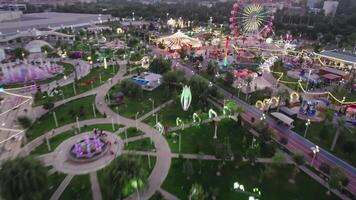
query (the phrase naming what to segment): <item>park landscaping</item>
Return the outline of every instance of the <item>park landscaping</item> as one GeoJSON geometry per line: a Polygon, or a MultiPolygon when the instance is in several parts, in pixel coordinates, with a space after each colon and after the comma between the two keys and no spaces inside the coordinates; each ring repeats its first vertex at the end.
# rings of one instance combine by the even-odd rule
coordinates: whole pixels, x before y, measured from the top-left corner
{"type": "MultiPolygon", "coordinates": [[[[32,151],[29,153],[32,155],[41,155],[52,152],[53,151],[63,142],[76,134],[76,130],[72,130],[60,134],[56,136],[49,139],[49,142],[51,147],[51,151],[49,151],[47,146],[46,142],[44,142],[32,151]]],[[[112,132],[112,124],[96,124],[98,125],[83,126],[80,133],[91,131],[95,128],[105,131],[112,132]]],[[[114,125],[115,130],[119,129],[118,128],[117,124],[114,125]]]]}
{"type": "MultiPolygon", "coordinates": [[[[95,100],[95,96],[90,96],[78,99],[65,104],[51,110],[42,116],[37,120],[34,123],[28,130],[26,133],[29,141],[33,140],[41,135],[50,131],[56,128],[56,125],[54,120],[53,113],[55,113],[58,123],[58,127],[72,123],[76,122],[76,116],[81,121],[94,118],[94,114],[92,110],[92,105],[95,100]]],[[[103,116],[96,110],[96,117],[99,118],[103,116]]],[[[80,125],[84,127],[84,124],[80,125]]],[[[76,127],[72,128],[76,130],[76,127]]]]}
{"type": "Polygon", "coordinates": [[[54,102],[62,100],[72,97],[76,95],[81,94],[99,86],[103,84],[115,75],[118,70],[117,66],[111,65],[113,66],[108,66],[107,70],[103,67],[96,67],[92,69],[91,70],[89,74],[82,78],[76,81],[72,84],[70,84],[57,88],[58,91],[63,91],[51,97],[50,97],[45,93],[36,93],[36,94],[33,106],[38,106],[42,105],[47,102],[54,102]],[[75,86],[75,90],[74,92],[74,88],[75,86]]]}
{"type": "MultiPolygon", "coordinates": [[[[152,102],[148,99],[153,99],[155,108],[166,102],[172,98],[172,92],[168,90],[168,88],[163,85],[161,85],[153,91],[142,91],[142,95],[137,97],[134,97],[124,96],[124,99],[122,103],[118,105],[112,105],[111,108],[115,111],[119,113],[121,115],[128,118],[135,119],[135,116],[138,111],[138,118],[149,112],[153,110],[152,102]]],[[[115,86],[110,90],[109,94],[111,95],[120,91],[120,87],[119,86],[115,86]]]]}
{"type": "Polygon", "coordinates": [[[315,200],[315,198],[326,200],[334,200],[339,199],[334,196],[328,196],[325,194],[327,190],[303,173],[299,173],[295,179],[295,185],[289,182],[294,167],[290,165],[276,166],[270,166],[262,164],[256,164],[252,166],[248,163],[241,163],[238,167],[232,162],[226,162],[223,164],[219,161],[186,160],[182,159],[174,159],[167,178],[163,184],[162,188],[182,199],[187,199],[190,193],[193,183],[197,183],[203,186],[204,191],[207,195],[209,199],[221,199],[247,199],[248,196],[233,190],[234,181],[244,185],[246,191],[252,191],[253,187],[258,187],[262,194],[260,199],[270,199],[277,200],[292,199],[315,200]],[[222,175],[218,176],[216,175],[219,170],[222,175]],[[267,170],[272,167],[273,170],[267,170]]]}

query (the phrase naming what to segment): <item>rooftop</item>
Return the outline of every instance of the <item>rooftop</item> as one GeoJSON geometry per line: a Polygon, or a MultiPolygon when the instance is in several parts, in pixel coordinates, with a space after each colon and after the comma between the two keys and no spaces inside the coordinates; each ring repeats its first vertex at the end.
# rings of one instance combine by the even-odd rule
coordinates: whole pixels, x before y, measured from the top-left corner
{"type": "Polygon", "coordinates": [[[351,53],[347,52],[345,52],[338,50],[333,50],[329,51],[323,51],[319,53],[316,53],[316,55],[317,55],[331,59],[339,60],[344,62],[352,64],[356,64],[356,54],[351,53]]]}
{"type": "Polygon", "coordinates": [[[42,13],[38,13],[24,14],[20,19],[11,21],[1,22],[0,25],[0,32],[4,35],[11,35],[15,34],[19,31],[24,31],[35,28],[39,29],[40,28],[46,28],[50,27],[53,29],[60,29],[62,26],[67,27],[73,26],[74,27],[88,26],[94,23],[99,23],[100,20],[105,22],[109,18],[111,18],[111,15],[86,14],[67,13],[46,12],[42,13]]]}

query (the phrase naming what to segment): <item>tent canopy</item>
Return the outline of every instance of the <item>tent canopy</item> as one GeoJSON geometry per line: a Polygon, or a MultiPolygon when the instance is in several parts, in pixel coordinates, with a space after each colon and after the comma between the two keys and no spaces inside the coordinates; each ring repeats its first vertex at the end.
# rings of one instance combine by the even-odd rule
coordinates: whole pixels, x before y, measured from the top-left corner
{"type": "Polygon", "coordinates": [[[194,48],[198,48],[202,46],[202,44],[200,40],[195,38],[190,37],[184,34],[183,32],[179,31],[172,35],[159,38],[158,41],[160,41],[164,44],[169,48],[175,50],[179,49],[183,46],[189,46],[194,48]]]}

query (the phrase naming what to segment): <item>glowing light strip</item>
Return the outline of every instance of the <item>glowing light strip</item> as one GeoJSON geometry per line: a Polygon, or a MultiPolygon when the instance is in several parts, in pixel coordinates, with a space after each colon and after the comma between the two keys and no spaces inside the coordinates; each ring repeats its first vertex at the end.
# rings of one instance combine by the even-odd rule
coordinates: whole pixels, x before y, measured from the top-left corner
{"type": "MultiPolygon", "coordinates": [[[[23,133],[24,133],[25,130],[21,130],[21,131],[17,133],[14,135],[13,135],[10,137],[0,142],[0,144],[2,144],[12,139],[13,138],[14,138],[23,133]]],[[[2,129],[4,128],[0,128],[0,130],[2,129]]]]}
{"type": "Polygon", "coordinates": [[[30,96],[26,96],[13,93],[2,90],[0,90],[0,94],[1,92],[3,93],[14,96],[26,98],[28,99],[19,104],[1,113],[0,114],[1,117],[3,115],[6,114],[14,109],[15,109],[30,101],[32,101],[32,97],[30,96]]]}
{"type": "Polygon", "coordinates": [[[5,91],[9,91],[18,90],[25,89],[33,87],[34,86],[26,86],[24,87],[12,88],[4,89],[5,91]]]}
{"type": "Polygon", "coordinates": [[[298,84],[298,88],[299,86],[303,92],[304,93],[314,95],[329,95],[336,101],[341,104],[347,105],[348,104],[356,104],[356,101],[352,102],[346,102],[338,99],[331,93],[329,91],[325,92],[309,92],[305,90],[300,82],[294,82],[280,81],[280,80],[284,75],[284,73],[280,72],[273,72],[271,73],[280,74],[280,77],[276,80],[279,82],[283,83],[298,84]]]}

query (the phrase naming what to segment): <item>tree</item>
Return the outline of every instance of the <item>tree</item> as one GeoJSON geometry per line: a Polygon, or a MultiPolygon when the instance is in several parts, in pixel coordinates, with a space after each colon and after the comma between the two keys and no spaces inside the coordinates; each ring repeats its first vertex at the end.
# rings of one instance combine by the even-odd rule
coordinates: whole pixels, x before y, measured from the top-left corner
{"type": "Polygon", "coordinates": [[[336,124],[334,124],[336,129],[336,132],[330,149],[332,150],[330,151],[333,151],[336,145],[338,139],[340,135],[340,133],[345,132],[346,132],[346,130],[350,131],[346,128],[346,123],[344,119],[343,118],[339,118],[336,120],[336,124]]]}
{"type": "Polygon", "coordinates": [[[0,193],[2,198],[9,200],[17,199],[28,200],[39,199],[43,199],[43,194],[46,190],[48,183],[47,170],[40,161],[32,157],[18,157],[11,160],[7,160],[2,163],[0,170],[0,193]]]}
{"type": "Polygon", "coordinates": [[[291,176],[290,182],[294,183],[295,182],[295,178],[298,174],[301,171],[298,168],[299,166],[304,165],[305,161],[304,155],[301,153],[297,153],[299,152],[295,153],[294,153],[293,157],[292,157],[295,164],[295,166],[292,173],[292,178],[291,176]]]}
{"type": "Polygon", "coordinates": [[[286,159],[284,155],[281,151],[276,151],[273,157],[272,158],[272,162],[274,166],[279,167],[284,163],[286,162],[286,159]]]}
{"type": "Polygon", "coordinates": [[[225,106],[227,106],[227,107],[230,111],[233,116],[236,117],[237,120],[237,117],[239,114],[244,112],[244,111],[235,101],[231,100],[226,100],[225,102],[225,106]]]}
{"type": "Polygon", "coordinates": [[[206,70],[207,72],[210,76],[214,76],[214,78],[216,74],[219,70],[217,63],[213,61],[209,61],[208,66],[207,64],[207,68],[206,70]]]}
{"type": "Polygon", "coordinates": [[[231,72],[227,72],[225,75],[224,80],[224,84],[227,86],[231,86],[233,84],[234,80],[234,76],[231,72]]]}
{"type": "Polygon", "coordinates": [[[189,200],[204,200],[206,196],[206,195],[203,188],[200,184],[196,183],[194,183],[191,187],[190,191],[189,200]]]}
{"type": "Polygon", "coordinates": [[[126,79],[121,82],[119,86],[120,91],[129,97],[133,98],[137,97],[141,97],[142,95],[142,89],[139,85],[134,83],[132,80],[128,79],[126,79]]]}
{"type": "Polygon", "coordinates": [[[43,107],[44,109],[49,110],[53,108],[54,108],[54,103],[52,101],[48,100],[44,102],[43,107]]]}
{"type": "Polygon", "coordinates": [[[355,142],[353,141],[349,141],[345,142],[342,146],[342,151],[347,154],[351,156],[352,155],[355,153],[356,147],[355,142]]]}
{"type": "Polygon", "coordinates": [[[25,116],[21,116],[17,118],[18,123],[19,123],[22,128],[26,129],[30,127],[32,123],[32,120],[29,118],[25,116]]]}
{"type": "Polygon", "coordinates": [[[149,66],[149,70],[154,73],[163,74],[170,70],[171,65],[171,61],[162,57],[157,57],[159,58],[154,58],[152,62],[151,62],[149,66]]]}
{"type": "Polygon", "coordinates": [[[208,83],[203,79],[197,76],[193,76],[190,80],[189,83],[191,90],[192,95],[197,98],[192,98],[192,101],[196,102],[201,101],[201,103],[204,103],[207,97],[208,97],[209,91],[208,83]]]}
{"type": "Polygon", "coordinates": [[[282,102],[286,102],[284,101],[289,97],[289,93],[287,89],[282,89],[284,90],[278,90],[278,95],[279,99],[278,104],[277,111],[278,113],[282,102]]]}
{"type": "Polygon", "coordinates": [[[104,169],[103,174],[103,178],[104,182],[109,183],[105,188],[103,188],[104,192],[108,195],[108,199],[120,199],[125,196],[141,188],[145,185],[148,172],[146,168],[141,165],[143,165],[141,160],[133,157],[125,156],[120,156],[115,159],[108,167],[104,169]]]}
{"type": "Polygon", "coordinates": [[[349,181],[346,175],[338,168],[332,168],[330,171],[330,175],[328,183],[328,195],[330,195],[330,189],[338,189],[338,190],[342,188],[342,187],[347,185],[349,181]]]}
{"type": "Polygon", "coordinates": [[[176,86],[182,83],[186,82],[186,78],[183,76],[185,75],[183,71],[179,70],[175,71],[170,71],[164,74],[163,77],[163,81],[171,87],[172,86],[176,86]]]}
{"type": "Polygon", "coordinates": [[[15,48],[14,53],[16,59],[23,59],[27,58],[27,57],[29,54],[30,53],[26,50],[22,48],[15,48]]]}

